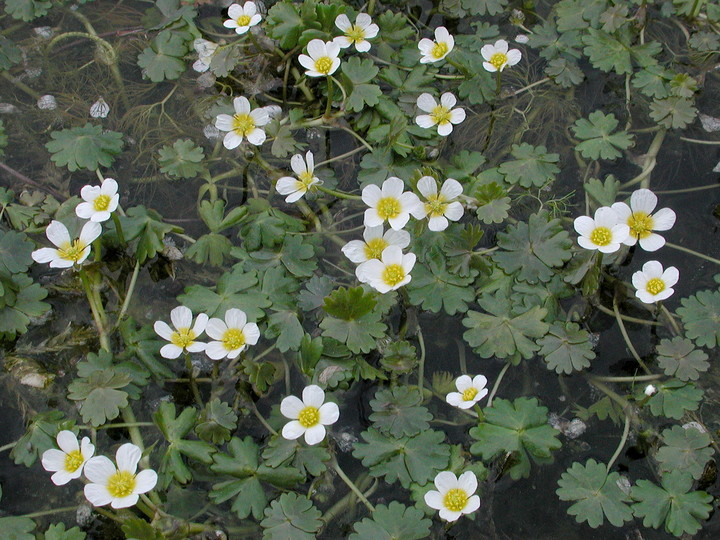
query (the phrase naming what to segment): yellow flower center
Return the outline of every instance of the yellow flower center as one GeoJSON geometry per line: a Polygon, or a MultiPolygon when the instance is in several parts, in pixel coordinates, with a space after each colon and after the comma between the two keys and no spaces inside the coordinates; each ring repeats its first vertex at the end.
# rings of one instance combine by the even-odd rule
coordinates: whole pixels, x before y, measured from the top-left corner
{"type": "Polygon", "coordinates": [[[653,218],[645,212],[639,211],[631,214],[627,221],[627,225],[629,226],[631,235],[639,239],[645,238],[649,236],[653,229],[653,218]]]}
{"type": "Polygon", "coordinates": [[[430,52],[432,57],[437,60],[443,58],[448,52],[448,47],[447,43],[443,42],[439,42],[434,45],[430,52]]]}
{"type": "Polygon", "coordinates": [[[475,387],[471,387],[462,392],[462,397],[464,401],[472,401],[475,397],[477,395],[478,391],[475,387]]]}
{"type": "Polygon", "coordinates": [[[450,123],[451,115],[451,110],[441,105],[438,105],[431,111],[429,115],[435,124],[444,125],[450,123]]]}
{"type": "Polygon", "coordinates": [[[611,230],[605,227],[596,227],[592,232],[590,236],[590,240],[597,246],[605,246],[611,243],[612,238],[612,234],[611,230]]]}
{"type": "Polygon", "coordinates": [[[393,218],[399,215],[401,211],[401,206],[400,202],[397,198],[391,197],[387,197],[379,200],[377,204],[377,212],[380,218],[384,220],[393,218]]]}
{"type": "Polygon", "coordinates": [[[315,178],[313,172],[310,171],[306,171],[298,175],[299,182],[303,185],[305,192],[313,184],[315,183],[315,178]]]}
{"type": "Polygon", "coordinates": [[[445,495],[443,501],[443,505],[449,510],[455,512],[460,512],[467,506],[468,496],[464,490],[457,488],[448,491],[445,495]]]}
{"type": "Polygon", "coordinates": [[[298,416],[298,421],[302,427],[307,429],[312,427],[319,423],[320,418],[318,409],[312,406],[308,406],[301,411],[298,416]]]}
{"type": "Polygon", "coordinates": [[[254,130],[256,126],[255,121],[249,114],[245,113],[238,113],[233,116],[232,128],[234,132],[243,137],[247,137],[248,134],[254,130]]]}
{"type": "Polygon", "coordinates": [[[389,286],[393,287],[402,281],[406,276],[406,274],[402,266],[398,264],[392,264],[385,267],[382,276],[383,281],[389,286]]]}
{"type": "Polygon", "coordinates": [[[110,495],[114,498],[123,498],[129,496],[134,492],[136,485],[135,475],[127,471],[116,471],[108,480],[107,489],[110,495]]]}
{"type": "Polygon", "coordinates": [[[653,295],[656,295],[663,291],[666,287],[664,282],[662,279],[655,277],[657,278],[651,278],[647,283],[645,288],[647,292],[653,295]]]}
{"type": "Polygon", "coordinates": [[[107,210],[111,201],[111,197],[103,194],[104,195],[100,195],[94,200],[93,205],[94,210],[98,212],[107,210]]]}
{"type": "Polygon", "coordinates": [[[432,217],[439,217],[444,215],[445,210],[448,205],[439,195],[434,195],[429,197],[425,205],[426,212],[432,217]]]}
{"type": "Polygon", "coordinates": [[[226,330],[222,338],[222,342],[225,349],[229,351],[235,350],[245,345],[246,341],[244,334],[241,329],[234,328],[230,328],[226,330]]]}
{"type": "Polygon", "coordinates": [[[75,450],[71,452],[66,454],[64,464],[65,471],[71,473],[75,472],[83,463],[84,459],[82,454],[79,450],[75,450]]]}
{"type": "Polygon", "coordinates": [[[365,251],[365,255],[368,260],[375,259],[380,259],[382,254],[383,250],[390,245],[385,239],[381,237],[377,237],[369,240],[366,244],[364,251],[365,251]]]}
{"type": "Polygon", "coordinates": [[[351,26],[346,32],[346,37],[353,43],[359,43],[365,40],[365,31],[361,28],[355,25],[351,25],[351,26]]]}
{"type": "Polygon", "coordinates": [[[321,74],[328,75],[332,67],[333,63],[332,59],[327,56],[319,58],[315,61],[315,70],[321,74]]]}
{"type": "Polygon", "coordinates": [[[236,23],[240,26],[247,26],[249,25],[251,21],[251,17],[248,15],[242,15],[236,19],[236,23]]]}
{"type": "Polygon", "coordinates": [[[180,328],[176,330],[178,331],[172,333],[170,339],[171,343],[183,349],[187,348],[190,345],[195,341],[196,335],[192,328],[180,328]]]}
{"type": "Polygon", "coordinates": [[[493,65],[497,70],[501,70],[508,62],[508,58],[506,54],[499,52],[495,52],[497,53],[493,54],[489,61],[489,63],[493,65]]]}
{"type": "Polygon", "coordinates": [[[78,263],[83,254],[83,252],[87,246],[86,244],[79,239],[77,239],[69,243],[65,243],[62,247],[58,248],[58,253],[60,258],[78,263]]]}

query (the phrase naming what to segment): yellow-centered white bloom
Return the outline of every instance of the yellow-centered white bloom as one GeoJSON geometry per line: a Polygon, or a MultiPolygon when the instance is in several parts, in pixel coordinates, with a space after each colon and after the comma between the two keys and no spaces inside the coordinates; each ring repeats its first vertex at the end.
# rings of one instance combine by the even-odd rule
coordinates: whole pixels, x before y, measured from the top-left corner
{"type": "Polygon", "coordinates": [[[335,423],[339,417],[339,409],[337,404],[331,402],[325,403],[325,393],[318,385],[309,385],[303,389],[302,400],[295,396],[288,396],[283,399],[280,406],[281,413],[287,418],[292,420],[283,426],[282,436],[289,440],[295,440],[304,434],[306,443],[312,445],[319,443],[325,438],[326,432],[325,426],[335,423]]]}
{"type": "Polygon", "coordinates": [[[574,220],[574,228],[580,235],[577,241],[581,247],[591,250],[598,250],[603,253],[611,253],[616,251],[620,248],[620,244],[625,241],[630,231],[628,225],[619,222],[619,216],[611,207],[601,207],[596,210],[594,219],[588,216],[580,216],[574,220]]]}
{"type": "Polygon", "coordinates": [[[253,26],[257,25],[261,20],[261,16],[258,12],[257,7],[253,1],[246,1],[243,6],[236,4],[230,5],[228,9],[228,15],[230,19],[224,21],[223,26],[227,28],[234,29],[237,34],[244,34],[253,26]]]}
{"type": "Polygon", "coordinates": [[[349,18],[344,14],[338,15],[335,21],[336,27],[343,31],[344,35],[334,38],[333,42],[337,44],[342,48],[347,48],[354,44],[357,52],[366,52],[370,50],[371,45],[367,40],[376,37],[379,31],[379,26],[373,23],[369,14],[359,13],[356,18],[355,24],[351,24],[349,18]]]}
{"type": "Polygon", "coordinates": [[[307,45],[307,55],[303,54],[299,55],[298,59],[300,64],[306,68],[306,75],[310,77],[319,77],[332,75],[337,70],[340,65],[339,53],[340,51],[340,45],[334,42],[325,42],[319,39],[313,39],[307,45]]]}
{"type": "Polygon", "coordinates": [[[218,44],[201,38],[196,38],[193,43],[193,46],[198,55],[198,60],[195,61],[192,66],[195,71],[202,73],[208,71],[209,68],[212,61],[212,58],[218,48],[218,44]]]}
{"type": "Polygon", "coordinates": [[[394,230],[401,230],[408,221],[411,213],[416,211],[417,207],[421,204],[419,198],[412,191],[404,192],[404,182],[396,177],[390,177],[383,182],[382,187],[371,184],[362,189],[361,198],[369,207],[364,213],[364,226],[373,227],[380,225],[387,221],[394,230]]]}
{"type": "Polygon", "coordinates": [[[233,100],[233,104],[235,111],[234,115],[221,114],[216,117],[215,125],[219,130],[228,132],[225,136],[223,142],[226,149],[233,149],[240,145],[245,138],[253,145],[261,145],[266,139],[265,131],[260,128],[269,123],[270,119],[268,112],[263,108],[258,108],[252,109],[248,99],[244,97],[238,97],[233,100]]]}
{"type": "Polygon", "coordinates": [[[256,345],[260,336],[260,332],[256,323],[248,322],[245,312],[235,307],[226,311],[224,319],[214,318],[209,319],[205,331],[207,335],[215,341],[208,342],[205,351],[208,357],[214,360],[225,358],[234,359],[249,345],[256,345]]]}
{"type": "Polygon", "coordinates": [[[308,151],[304,160],[301,154],[294,155],[291,159],[291,168],[298,177],[283,177],[279,179],[276,184],[276,189],[280,195],[287,195],[285,202],[290,203],[295,202],[304,196],[312,186],[322,183],[318,177],[314,175],[314,157],[311,151],[308,151]]]}
{"type": "Polygon", "coordinates": [[[420,64],[436,62],[443,59],[451,52],[454,47],[454,38],[449,33],[445,27],[441,26],[434,30],[435,39],[434,41],[427,38],[422,38],[418,44],[418,48],[421,54],[420,64]]]}
{"type": "Polygon", "coordinates": [[[422,93],[417,99],[417,105],[419,109],[430,114],[424,115],[420,115],[415,118],[416,124],[423,128],[430,128],[437,125],[438,134],[442,136],[448,136],[453,130],[453,125],[461,123],[465,119],[466,114],[463,108],[453,108],[457,102],[456,98],[452,93],[446,92],[441,95],[439,105],[429,93],[422,93]]]}
{"type": "Polygon", "coordinates": [[[56,485],[66,485],[70,480],[79,478],[81,476],[85,463],[94,455],[95,448],[88,437],[84,437],[80,443],[74,433],[68,430],[63,430],[58,433],[56,437],[57,444],[60,449],[50,449],[45,451],[42,456],[42,466],[46,471],[55,472],[51,477],[52,482],[56,485]]]}
{"type": "Polygon", "coordinates": [[[623,243],[627,245],[632,246],[638,243],[642,249],[649,252],[656,251],[665,245],[665,238],[651,231],[665,231],[671,229],[675,222],[676,218],[675,212],[668,208],[663,208],[652,214],[657,204],[657,196],[648,189],[641,189],[633,192],[630,201],[630,206],[623,202],[616,202],[611,207],[618,215],[621,223],[626,223],[631,231],[623,243]]]}
{"type": "Polygon", "coordinates": [[[679,281],[679,272],[677,268],[672,266],[664,270],[662,264],[657,261],[648,261],[643,265],[642,270],[635,272],[632,276],[632,281],[633,285],[636,289],[636,295],[642,302],[650,304],[667,299],[674,293],[673,286],[679,281]]]}
{"type": "Polygon", "coordinates": [[[516,49],[512,49],[508,50],[508,42],[503,39],[496,41],[494,45],[487,44],[481,48],[481,54],[484,59],[483,66],[487,71],[492,72],[503,71],[505,67],[516,65],[521,59],[522,55],[520,51],[516,49]]]}
{"type": "Polygon", "coordinates": [[[380,259],[385,248],[394,245],[402,250],[410,244],[411,238],[409,232],[402,230],[397,231],[390,229],[383,234],[383,225],[372,227],[366,227],[363,233],[364,240],[352,240],[342,247],[342,251],[348,259],[359,265],[356,269],[356,275],[360,281],[363,273],[363,264],[370,260],[376,259],[380,259]]]}
{"type": "Polygon", "coordinates": [[[467,375],[462,375],[456,379],[455,384],[458,392],[452,392],[447,394],[446,398],[446,402],[451,405],[463,409],[468,409],[488,394],[487,383],[486,377],[482,375],[477,375],[472,379],[467,375]]]}
{"type": "Polygon", "coordinates": [[[32,252],[32,257],[35,262],[42,263],[49,263],[50,268],[67,268],[82,264],[90,254],[92,242],[98,238],[103,230],[100,222],[88,221],[83,227],[78,239],[71,239],[69,232],[64,224],[54,220],[48,226],[46,230],[46,237],[58,248],[41,248],[32,252]]]}
{"type": "Polygon", "coordinates": [[[81,196],[84,202],[78,204],[75,210],[78,217],[95,222],[103,222],[110,219],[112,213],[117,209],[119,202],[118,185],[115,179],[109,178],[105,178],[100,186],[95,186],[85,185],[81,190],[81,196]]]}
{"type": "Polygon", "coordinates": [[[401,249],[397,246],[391,245],[383,250],[380,259],[372,259],[360,265],[356,273],[359,280],[364,283],[368,283],[372,287],[382,294],[398,289],[411,281],[411,277],[410,273],[416,262],[416,256],[412,253],[403,254],[401,249]]]}
{"type": "Polygon", "coordinates": [[[463,192],[461,184],[453,178],[446,179],[439,192],[434,178],[430,176],[425,176],[418,179],[417,188],[426,200],[421,204],[413,215],[417,219],[429,218],[428,227],[432,231],[444,231],[448,226],[450,221],[458,221],[464,213],[464,209],[461,203],[456,200],[463,192]]]}
{"type": "Polygon", "coordinates": [[[131,443],[126,443],[119,447],[116,453],[117,468],[107,456],[97,456],[90,459],[85,466],[85,475],[90,482],[84,488],[84,493],[88,501],[95,506],[103,506],[109,504],[116,509],[129,507],[136,504],[140,495],[153,489],[157,482],[157,473],[151,469],[143,470],[136,474],[138,464],[141,457],[141,451],[139,447],[131,443]]]}
{"type": "Polygon", "coordinates": [[[178,306],[171,311],[171,321],[175,328],[174,331],[169,325],[163,321],[156,321],[154,324],[154,329],[157,334],[164,339],[170,342],[162,347],[160,353],[163,358],[172,359],[178,358],[184,350],[193,353],[201,352],[205,351],[206,343],[196,341],[200,335],[204,332],[208,322],[208,316],[203,313],[198,315],[193,325],[193,318],[192,311],[188,308],[184,306],[178,306]]]}
{"type": "Polygon", "coordinates": [[[428,491],[424,497],[425,503],[430,507],[439,511],[440,518],[450,522],[456,521],[461,515],[472,513],[480,507],[480,496],[474,495],[478,485],[477,479],[473,471],[466,471],[458,477],[450,471],[442,471],[435,476],[434,483],[437,490],[428,491]]]}

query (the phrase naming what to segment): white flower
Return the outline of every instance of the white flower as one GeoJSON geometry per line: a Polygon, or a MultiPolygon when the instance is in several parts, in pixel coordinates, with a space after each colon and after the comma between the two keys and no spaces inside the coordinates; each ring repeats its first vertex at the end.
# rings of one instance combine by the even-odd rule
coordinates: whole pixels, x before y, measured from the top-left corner
{"type": "Polygon", "coordinates": [[[650,304],[656,302],[664,300],[671,296],[674,292],[673,286],[678,282],[679,276],[679,272],[677,268],[672,266],[663,271],[663,267],[659,261],[648,261],[643,265],[642,270],[634,273],[632,277],[632,281],[633,285],[636,289],[636,295],[642,302],[650,304]]]}
{"type": "Polygon", "coordinates": [[[596,249],[603,253],[611,253],[616,251],[620,248],[620,244],[625,241],[630,231],[628,225],[620,223],[618,214],[611,207],[601,207],[595,212],[594,219],[588,216],[580,216],[574,220],[574,228],[581,235],[578,239],[579,245],[585,249],[594,250],[596,249]]]}
{"type": "Polygon", "coordinates": [[[458,102],[452,93],[445,92],[441,96],[439,105],[429,93],[422,93],[417,99],[417,105],[419,109],[430,114],[424,115],[420,115],[415,118],[416,124],[423,128],[430,128],[436,125],[438,126],[438,134],[442,136],[448,136],[453,130],[453,124],[458,124],[465,120],[466,114],[463,108],[451,109],[458,102]]]}
{"type": "Polygon", "coordinates": [[[421,39],[418,45],[421,55],[420,63],[424,64],[438,61],[444,58],[451,52],[454,47],[454,38],[449,33],[445,27],[441,26],[434,30],[435,41],[425,38],[421,39]]]}
{"type": "Polygon", "coordinates": [[[247,98],[243,97],[238,97],[233,100],[235,112],[233,116],[222,114],[218,115],[215,122],[215,126],[220,130],[229,132],[225,135],[223,142],[226,149],[233,149],[240,145],[244,138],[247,138],[248,142],[254,145],[260,145],[265,141],[266,137],[265,131],[260,128],[271,121],[267,112],[263,107],[251,110],[251,106],[247,98]]]}
{"type": "Polygon", "coordinates": [[[447,394],[446,398],[446,402],[451,405],[463,409],[468,409],[488,394],[487,383],[486,377],[482,375],[477,375],[472,379],[467,375],[462,375],[456,379],[455,384],[458,391],[447,394]]]}
{"type": "Polygon", "coordinates": [[[176,329],[173,331],[168,324],[163,321],[156,321],[154,324],[154,329],[157,334],[164,339],[171,342],[161,348],[160,354],[163,358],[172,359],[179,357],[183,350],[193,353],[202,352],[207,348],[205,343],[197,342],[196,339],[204,332],[208,322],[208,316],[204,313],[198,315],[193,326],[193,318],[192,311],[188,308],[184,306],[178,306],[171,311],[171,321],[176,329]]]}
{"type": "Polygon", "coordinates": [[[411,277],[410,273],[416,262],[416,256],[412,253],[403,254],[401,248],[395,245],[391,245],[383,250],[380,260],[374,259],[368,261],[360,265],[356,273],[358,278],[362,282],[367,283],[382,294],[395,290],[411,281],[411,277]]]}
{"type": "Polygon", "coordinates": [[[393,230],[401,230],[408,221],[411,212],[415,212],[417,208],[421,203],[418,197],[413,192],[403,192],[405,186],[403,181],[396,177],[390,177],[383,182],[381,188],[373,184],[368,185],[362,190],[361,199],[369,206],[364,215],[364,226],[371,227],[381,225],[387,220],[393,230]]]}
{"type": "Polygon", "coordinates": [[[325,393],[318,385],[309,385],[303,389],[301,400],[295,396],[288,396],[283,399],[280,406],[281,413],[287,418],[292,419],[283,428],[282,433],[283,437],[289,440],[295,440],[304,434],[306,443],[312,445],[319,443],[325,438],[326,432],[325,426],[335,423],[339,417],[339,409],[337,404],[331,402],[325,403],[325,393]]]}
{"type": "Polygon", "coordinates": [[[95,186],[85,185],[81,190],[81,196],[84,202],[80,203],[76,206],[76,215],[83,219],[88,219],[93,222],[103,222],[109,219],[113,211],[117,209],[119,201],[118,186],[117,181],[111,178],[105,178],[100,186],[95,186]]]}
{"type": "Polygon", "coordinates": [[[650,384],[646,386],[644,390],[644,394],[649,397],[653,396],[656,392],[657,394],[657,389],[654,385],[650,384]]]}
{"type": "Polygon", "coordinates": [[[364,241],[360,240],[353,240],[347,243],[341,250],[349,260],[358,264],[374,259],[380,259],[383,250],[390,245],[394,245],[402,249],[406,248],[410,243],[411,238],[409,233],[403,230],[394,231],[392,228],[383,234],[383,224],[372,227],[366,227],[363,233],[364,241]]]}
{"type": "Polygon", "coordinates": [[[260,336],[260,332],[256,323],[248,322],[245,312],[235,307],[226,311],[224,321],[218,318],[209,319],[205,331],[208,336],[216,341],[208,342],[204,352],[212,359],[217,360],[224,358],[234,359],[249,345],[256,345],[260,336]]]}
{"type": "Polygon", "coordinates": [[[56,437],[57,444],[60,449],[50,449],[45,451],[42,456],[42,466],[47,471],[55,472],[51,477],[52,482],[58,486],[67,484],[70,480],[79,478],[87,461],[93,456],[95,448],[88,437],[84,437],[80,443],[74,433],[68,430],[63,430],[58,433],[56,437]]]}
{"type": "Polygon", "coordinates": [[[230,5],[228,9],[228,15],[230,19],[224,21],[223,26],[227,28],[235,29],[237,34],[243,34],[247,32],[251,26],[257,25],[261,20],[261,15],[257,13],[257,7],[253,1],[248,1],[242,6],[235,4],[230,5]]]}
{"type": "Polygon", "coordinates": [[[103,97],[99,97],[97,101],[90,107],[89,113],[92,118],[105,118],[109,115],[110,108],[106,101],[105,101],[103,97]]]}
{"type": "Polygon", "coordinates": [[[42,248],[32,252],[32,257],[35,262],[42,263],[49,263],[50,268],[69,268],[76,264],[82,264],[90,254],[92,242],[100,236],[102,229],[100,223],[89,221],[83,227],[78,239],[71,240],[68,229],[61,222],[53,220],[46,229],[46,237],[58,248],[42,248]]]}
{"type": "Polygon", "coordinates": [[[194,70],[201,73],[206,72],[209,68],[214,54],[218,48],[218,44],[201,38],[198,38],[193,41],[193,46],[198,55],[198,60],[194,62],[193,67],[194,70]]]}
{"type": "Polygon", "coordinates": [[[286,202],[291,203],[295,202],[305,195],[311,186],[321,182],[314,174],[314,158],[312,152],[308,150],[304,160],[301,154],[294,155],[291,159],[291,167],[298,177],[283,177],[277,180],[276,188],[279,194],[283,195],[287,195],[286,202]]]}
{"type": "Polygon", "coordinates": [[[379,26],[373,23],[369,14],[359,13],[356,18],[354,25],[350,23],[349,18],[344,14],[338,15],[335,21],[335,25],[344,32],[344,35],[334,38],[333,42],[337,44],[342,48],[347,48],[354,44],[357,52],[366,52],[370,50],[371,45],[367,40],[376,37],[379,31],[379,26]]]}
{"type": "Polygon", "coordinates": [[[324,42],[319,39],[313,39],[307,45],[307,49],[308,55],[303,54],[299,55],[298,59],[301,65],[306,68],[306,75],[310,77],[315,77],[328,76],[334,73],[338,68],[340,64],[340,60],[338,56],[340,51],[340,45],[334,42],[324,42]]]}
{"type": "Polygon", "coordinates": [[[84,494],[88,501],[95,506],[103,506],[109,504],[116,509],[129,507],[136,504],[140,495],[154,489],[158,479],[155,471],[151,469],[143,470],[136,474],[137,466],[141,458],[141,451],[139,447],[131,443],[126,443],[119,447],[116,453],[117,469],[110,459],[105,456],[92,457],[85,465],[85,475],[90,482],[84,488],[84,494]]]}
{"type": "Polygon", "coordinates": [[[656,251],[665,245],[665,238],[651,231],[665,231],[671,229],[675,222],[676,218],[675,212],[668,208],[663,208],[652,214],[657,204],[657,196],[648,189],[641,189],[633,192],[630,201],[630,206],[623,202],[615,202],[611,208],[618,214],[620,222],[628,225],[630,231],[628,236],[623,243],[630,246],[634,245],[639,242],[641,248],[648,252],[656,251]]]}
{"type": "Polygon", "coordinates": [[[520,51],[516,49],[512,49],[508,50],[508,43],[504,40],[497,40],[494,45],[486,45],[481,48],[481,54],[485,60],[482,65],[487,71],[492,72],[503,71],[505,67],[516,65],[521,59],[522,55],[520,51]]]}
{"type": "Polygon", "coordinates": [[[438,491],[432,490],[427,492],[424,497],[425,502],[429,507],[439,510],[439,517],[449,522],[456,521],[461,515],[472,513],[480,507],[480,496],[474,495],[478,485],[476,475],[471,471],[466,471],[458,477],[450,471],[442,471],[435,476],[434,483],[438,491]]]}
{"type": "Polygon", "coordinates": [[[37,105],[39,109],[44,110],[53,110],[57,108],[57,102],[55,97],[51,95],[42,95],[37,101],[37,105]]]}
{"type": "Polygon", "coordinates": [[[429,216],[428,228],[432,231],[441,231],[446,229],[451,221],[458,221],[462,216],[464,212],[462,204],[455,200],[463,191],[461,184],[453,178],[446,179],[438,193],[437,185],[435,179],[430,176],[425,176],[418,179],[417,188],[426,199],[413,215],[417,219],[422,219],[429,216]]]}

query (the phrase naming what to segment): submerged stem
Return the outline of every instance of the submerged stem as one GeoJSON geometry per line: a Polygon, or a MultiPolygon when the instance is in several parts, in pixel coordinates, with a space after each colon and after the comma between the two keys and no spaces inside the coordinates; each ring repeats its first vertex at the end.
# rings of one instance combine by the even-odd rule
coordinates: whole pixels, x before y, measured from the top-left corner
{"type": "Polygon", "coordinates": [[[502,369],[497,378],[494,385],[488,398],[487,407],[489,407],[492,405],[492,401],[496,394],[500,384],[504,376],[511,364],[509,360],[502,369]]]}
{"type": "Polygon", "coordinates": [[[613,308],[615,316],[623,338],[631,353],[637,362],[648,375],[651,375],[652,373],[637,352],[632,343],[626,330],[623,320],[620,316],[617,299],[617,295],[613,299],[613,308]]]}
{"type": "Polygon", "coordinates": [[[606,474],[609,474],[612,467],[614,463],[619,456],[627,441],[628,435],[629,435],[630,419],[629,415],[625,414],[625,422],[623,432],[619,443],[613,455],[609,461],[606,470],[606,474]]]}
{"type": "Polygon", "coordinates": [[[346,484],[360,501],[367,507],[370,512],[374,512],[375,510],[374,506],[371,504],[365,496],[352,481],[344,472],[339,465],[336,458],[333,456],[332,465],[334,469],[338,475],[346,484]]]}
{"type": "Polygon", "coordinates": [[[720,265],[720,259],[713,258],[698,252],[685,247],[668,242],[666,242],[666,246],[695,256],[704,260],[720,265]]]}

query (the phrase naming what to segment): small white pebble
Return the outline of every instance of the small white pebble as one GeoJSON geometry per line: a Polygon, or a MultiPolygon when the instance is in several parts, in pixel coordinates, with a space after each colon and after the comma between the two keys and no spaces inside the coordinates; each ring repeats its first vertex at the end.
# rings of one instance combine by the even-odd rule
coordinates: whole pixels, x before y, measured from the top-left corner
{"type": "Polygon", "coordinates": [[[522,34],[518,34],[515,38],[515,42],[519,43],[520,44],[524,44],[528,43],[529,39],[528,35],[522,34]]]}
{"type": "Polygon", "coordinates": [[[44,26],[40,27],[36,27],[33,29],[36,35],[42,38],[47,39],[52,38],[54,34],[54,30],[49,26],[44,26]]]}
{"type": "Polygon", "coordinates": [[[37,104],[38,108],[42,110],[53,110],[57,108],[57,103],[55,97],[51,95],[43,95],[38,99],[37,104]]]}

